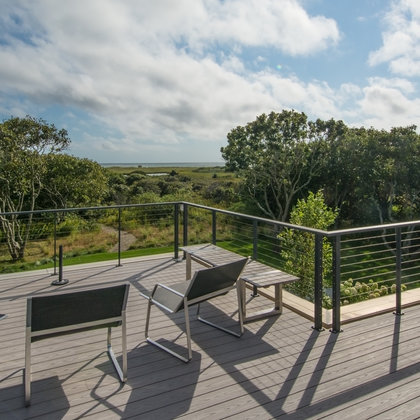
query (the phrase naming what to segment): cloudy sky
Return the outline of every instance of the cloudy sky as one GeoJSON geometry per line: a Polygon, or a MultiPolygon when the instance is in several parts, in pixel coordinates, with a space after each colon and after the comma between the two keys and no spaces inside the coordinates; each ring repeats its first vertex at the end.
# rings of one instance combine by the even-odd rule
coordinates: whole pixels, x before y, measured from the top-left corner
{"type": "Polygon", "coordinates": [[[342,119],[349,125],[386,128],[420,123],[420,0],[180,0],[0,0],[0,120],[29,114],[68,130],[72,142],[70,154],[103,162],[196,162],[222,161],[220,147],[227,144],[226,134],[233,128],[253,120],[258,114],[291,109],[304,112],[312,119],[342,119]]]}

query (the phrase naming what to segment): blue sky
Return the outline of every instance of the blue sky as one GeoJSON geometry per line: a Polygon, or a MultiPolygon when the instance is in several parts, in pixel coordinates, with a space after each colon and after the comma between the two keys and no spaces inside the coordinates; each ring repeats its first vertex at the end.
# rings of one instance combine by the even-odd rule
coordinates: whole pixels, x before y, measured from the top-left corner
{"type": "Polygon", "coordinates": [[[253,120],[258,114],[291,109],[305,112],[310,119],[341,119],[349,125],[382,128],[420,124],[420,0],[76,0],[61,2],[54,0],[0,0],[0,120],[29,114],[68,130],[72,142],[69,153],[101,162],[155,162],[222,161],[219,147],[227,145],[226,134],[233,128],[253,120]]]}

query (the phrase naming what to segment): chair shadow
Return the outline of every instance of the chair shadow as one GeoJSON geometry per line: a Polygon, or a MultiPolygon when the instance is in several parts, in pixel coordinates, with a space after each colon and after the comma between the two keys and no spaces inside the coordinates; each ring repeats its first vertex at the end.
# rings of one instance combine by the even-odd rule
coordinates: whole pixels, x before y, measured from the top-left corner
{"type": "MultiPolygon", "coordinates": [[[[265,320],[264,324],[256,334],[247,329],[245,323],[245,330],[243,335],[239,338],[227,334],[223,332],[203,324],[198,321],[196,322],[202,326],[196,328],[201,330],[200,333],[192,334],[192,341],[201,348],[204,353],[234,379],[236,383],[242,387],[250,397],[254,398],[259,404],[265,404],[271,401],[264,392],[247,377],[238,366],[250,362],[256,362],[263,358],[279,354],[279,350],[267,342],[263,338],[266,333],[276,320],[278,316],[273,316],[265,320]],[[213,338],[211,338],[210,331],[212,331],[213,338]]],[[[207,318],[211,318],[214,322],[221,324],[225,323],[224,327],[233,329],[232,324],[235,324],[228,314],[220,310],[210,302],[206,302],[199,313],[207,318]]]]}
{"type": "MultiPolygon", "coordinates": [[[[95,366],[104,372],[89,393],[96,403],[91,407],[82,413],[76,418],[83,418],[88,415],[97,414],[104,410],[111,411],[121,418],[131,417],[148,418],[152,411],[153,418],[175,418],[185,413],[189,410],[201,369],[201,353],[193,352],[193,362],[186,364],[160,350],[145,343],[143,343],[128,353],[128,378],[125,384],[117,384],[118,376],[107,361],[95,366]],[[105,391],[101,386],[107,374],[115,377],[115,386],[105,391]],[[121,393],[127,393],[127,396],[121,397],[121,393]],[[116,404],[115,401],[121,401],[121,404],[116,404]]],[[[185,351],[184,347],[172,343],[180,352],[185,351]]],[[[120,356],[116,358],[121,363],[120,356]]]]}
{"type": "MultiPolygon", "coordinates": [[[[43,413],[53,413],[52,417],[55,419],[60,419],[65,417],[70,408],[70,404],[63,390],[62,383],[58,376],[52,376],[44,379],[32,381],[32,398],[34,403],[28,407],[24,407],[24,395],[23,384],[13,386],[0,389],[0,418],[9,420],[25,419],[35,417],[43,413]]],[[[19,369],[19,373],[22,373],[22,369],[19,369]]]]}

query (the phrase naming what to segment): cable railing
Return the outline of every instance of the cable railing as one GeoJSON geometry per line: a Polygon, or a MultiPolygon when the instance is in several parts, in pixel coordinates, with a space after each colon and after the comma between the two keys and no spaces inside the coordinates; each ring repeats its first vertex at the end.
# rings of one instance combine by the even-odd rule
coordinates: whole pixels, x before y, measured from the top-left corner
{"type": "Polygon", "coordinates": [[[324,231],[187,202],[164,202],[115,206],[40,210],[32,212],[0,213],[0,221],[3,227],[0,234],[0,260],[3,270],[20,270],[41,267],[51,267],[57,274],[58,246],[64,247],[65,261],[75,263],[90,261],[116,260],[116,265],[121,265],[125,258],[163,252],[172,252],[174,259],[181,259],[181,246],[209,242],[257,260],[267,265],[299,276],[301,280],[288,287],[289,292],[313,303],[313,313],[314,329],[323,329],[323,309],[332,309],[331,332],[341,331],[341,308],[347,305],[395,293],[395,314],[401,314],[403,291],[420,287],[420,221],[400,223],[332,231],[324,231]],[[17,262],[11,263],[12,255],[17,262]],[[19,252],[26,258],[19,258],[19,252]]]}

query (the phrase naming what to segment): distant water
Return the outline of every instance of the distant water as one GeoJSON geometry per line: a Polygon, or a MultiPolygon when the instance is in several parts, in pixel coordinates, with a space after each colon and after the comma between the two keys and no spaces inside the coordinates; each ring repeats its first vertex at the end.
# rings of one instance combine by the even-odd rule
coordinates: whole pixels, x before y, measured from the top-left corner
{"type": "Polygon", "coordinates": [[[101,166],[106,167],[145,167],[143,168],[152,167],[206,167],[225,166],[225,162],[166,162],[162,163],[101,163],[101,166]]]}

